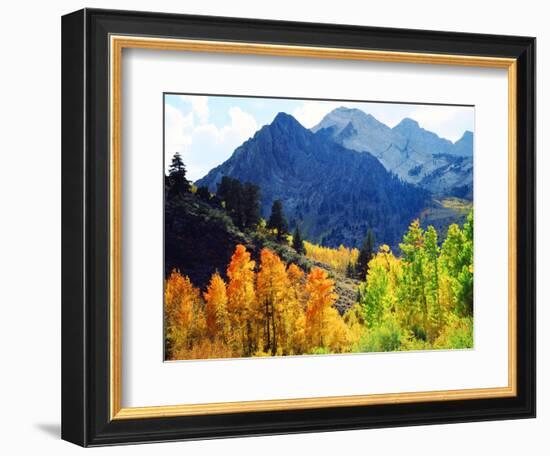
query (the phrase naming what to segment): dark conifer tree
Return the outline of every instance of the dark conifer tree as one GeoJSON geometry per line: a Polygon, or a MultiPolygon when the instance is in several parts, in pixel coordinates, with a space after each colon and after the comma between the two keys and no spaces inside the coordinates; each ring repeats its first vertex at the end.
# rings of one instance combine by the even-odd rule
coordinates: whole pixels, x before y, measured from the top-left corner
{"type": "Polygon", "coordinates": [[[236,179],[227,176],[223,176],[221,181],[218,185],[217,195],[224,203],[225,209],[239,229],[244,228],[244,216],[242,208],[242,187],[240,181],[236,179]]]}
{"type": "Polygon", "coordinates": [[[374,235],[371,229],[369,229],[361,247],[356,267],[356,271],[360,280],[365,280],[367,275],[368,269],[369,268],[368,264],[374,255],[374,248],[375,240],[374,235]]]}
{"type": "Polygon", "coordinates": [[[207,187],[205,186],[201,186],[197,188],[196,195],[200,198],[205,201],[210,201],[211,197],[211,195],[207,187]]]}
{"type": "Polygon", "coordinates": [[[173,157],[171,164],[169,168],[169,174],[168,174],[170,186],[172,191],[179,194],[190,192],[191,188],[191,184],[186,177],[186,170],[183,161],[179,152],[176,152],[173,157]]]}
{"type": "Polygon", "coordinates": [[[219,199],[225,203],[226,210],[228,209],[228,205],[230,206],[233,199],[233,179],[227,176],[223,176],[220,182],[217,186],[217,195],[219,199]]]}
{"type": "Polygon", "coordinates": [[[253,229],[258,225],[260,218],[260,190],[258,186],[247,181],[242,187],[242,206],[244,225],[246,228],[253,229]]]}
{"type": "Polygon", "coordinates": [[[355,278],[356,276],[356,264],[350,261],[347,265],[346,269],[346,273],[347,277],[351,278],[355,278]]]}
{"type": "Polygon", "coordinates": [[[288,224],[284,214],[283,207],[281,200],[275,200],[273,203],[271,213],[267,226],[270,229],[275,229],[277,233],[277,238],[280,242],[287,233],[288,235],[288,224]]]}
{"type": "Polygon", "coordinates": [[[296,228],[293,235],[292,244],[292,248],[299,254],[305,255],[306,251],[302,237],[298,226],[296,228]]]}
{"type": "Polygon", "coordinates": [[[227,176],[223,176],[217,191],[217,196],[224,204],[226,210],[233,220],[236,226],[242,229],[248,228],[252,229],[256,227],[259,222],[260,216],[260,190],[258,186],[249,182],[242,184],[239,180],[227,176]]]}

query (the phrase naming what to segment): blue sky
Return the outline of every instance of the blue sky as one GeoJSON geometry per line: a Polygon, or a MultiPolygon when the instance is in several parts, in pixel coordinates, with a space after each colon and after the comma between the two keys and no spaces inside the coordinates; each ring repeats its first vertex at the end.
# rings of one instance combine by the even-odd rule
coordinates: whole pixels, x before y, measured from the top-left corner
{"type": "Polygon", "coordinates": [[[452,141],[458,140],[466,130],[474,131],[474,111],[473,107],[438,106],[415,104],[407,104],[301,100],[185,95],[170,94],[165,96],[165,166],[169,164],[173,155],[177,150],[181,153],[187,168],[189,178],[194,181],[204,176],[209,170],[225,161],[235,149],[254,134],[262,126],[270,123],[279,111],[293,115],[305,127],[310,128],[317,124],[327,113],[336,108],[342,106],[362,109],[390,127],[394,126],[407,116],[417,120],[422,127],[452,141]]]}

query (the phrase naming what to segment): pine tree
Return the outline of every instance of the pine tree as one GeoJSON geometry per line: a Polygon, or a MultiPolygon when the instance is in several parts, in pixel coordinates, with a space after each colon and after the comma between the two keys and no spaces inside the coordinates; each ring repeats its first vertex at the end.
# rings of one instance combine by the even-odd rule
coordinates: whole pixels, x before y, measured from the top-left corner
{"type": "Polygon", "coordinates": [[[260,218],[260,206],[259,202],[260,198],[260,190],[258,186],[247,181],[242,187],[242,194],[241,198],[242,202],[242,207],[244,226],[249,229],[254,229],[258,225],[260,218]]]}
{"type": "Polygon", "coordinates": [[[242,186],[240,181],[236,179],[227,176],[223,176],[219,185],[218,183],[217,195],[224,203],[225,208],[235,224],[238,228],[243,229],[244,227],[244,214],[242,200],[242,186]]]}
{"type": "Polygon", "coordinates": [[[211,195],[207,187],[205,186],[201,186],[197,188],[196,195],[201,199],[205,201],[210,201],[211,197],[211,195]]]}
{"type": "Polygon", "coordinates": [[[281,200],[275,200],[273,203],[270,217],[267,225],[268,229],[276,230],[277,238],[280,242],[288,232],[288,224],[283,211],[283,206],[281,200]]]}
{"type": "Polygon", "coordinates": [[[186,179],[186,169],[180,154],[181,153],[177,152],[173,156],[168,175],[170,184],[173,191],[180,194],[190,192],[191,188],[190,182],[186,179]]]}
{"type": "Polygon", "coordinates": [[[293,235],[292,242],[292,248],[299,254],[305,255],[306,252],[303,240],[298,226],[296,228],[293,235]]]}
{"type": "Polygon", "coordinates": [[[356,271],[360,279],[366,279],[369,267],[369,263],[375,253],[374,248],[375,239],[372,230],[369,229],[361,247],[356,267],[356,271]]]}
{"type": "Polygon", "coordinates": [[[242,230],[246,228],[253,229],[258,225],[260,218],[260,190],[258,186],[249,182],[242,184],[239,180],[227,176],[223,176],[217,190],[217,197],[224,202],[225,209],[231,217],[236,226],[242,230]]]}

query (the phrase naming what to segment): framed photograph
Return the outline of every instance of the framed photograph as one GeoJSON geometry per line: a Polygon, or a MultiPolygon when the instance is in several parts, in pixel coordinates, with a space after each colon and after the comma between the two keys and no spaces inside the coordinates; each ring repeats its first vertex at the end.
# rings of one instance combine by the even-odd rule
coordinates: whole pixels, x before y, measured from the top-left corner
{"type": "Polygon", "coordinates": [[[62,17],[62,176],[63,180],[62,297],[62,438],[82,446],[535,417],[535,38],[86,9],[62,17]]]}

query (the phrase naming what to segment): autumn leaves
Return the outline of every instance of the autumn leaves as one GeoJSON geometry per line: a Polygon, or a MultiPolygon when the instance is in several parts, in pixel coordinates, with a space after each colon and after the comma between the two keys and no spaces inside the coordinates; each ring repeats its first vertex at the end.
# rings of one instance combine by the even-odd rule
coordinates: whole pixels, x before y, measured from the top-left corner
{"type": "Polygon", "coordinates": [[[435,229],[431,226],[424,230],[416,220],[411,224],[400,245],[401,257],[395,256],[387,245],[381,245],[368,263],[368,271],[358,288],[356,303],[341,316],[334,305],[338,297],[335,292],[335,282],[326,270],[343,272],[348,264],[358,261],[358,250],[343,247],[332,249],[306,243],[307,256],[327,266],[327,270],[314,267],[307,273],[295,264],[287,264],[268,247],[261,250],[258,266],[244,245],[237,245],[226,271],[227,283],[218,271],[212,275],[206,291],[202,294],[187,277],[173,270],[165,284],[165,312],[166,358],[171,360],[334,353],[467,348],[473,347],[473,216],[471,212],[462,228],[451,224],[444,242],[440,243],[435,229]]]}
{"type": "Polygon", "coordinates": [[[346,325],[333,305],[337,297],[334,293],[334,282],[323,269],[313,268],[307,276],[296,264],[286,265],[273,251],[264,248],[261,252],[258,272],[255,272],[255,263],[243,245],[237,245],[227,270],[227,284],[218,273],[214,273],[207,288],[203,295],[193,286],[188,278],[174,270],[166,281],[165,296],[165,327],[167,339],[167,359],[181,359],[293,355],[329,350],[335,353],[345,351],[349,345],[349,336],[346,325]]]}

